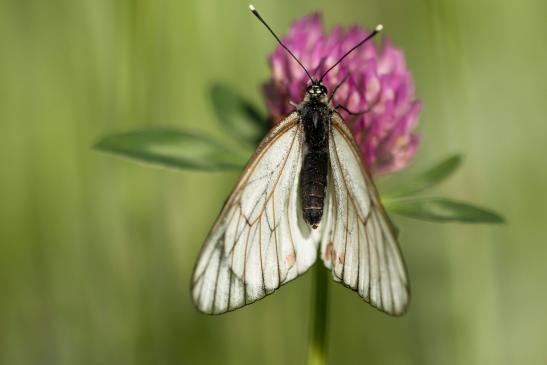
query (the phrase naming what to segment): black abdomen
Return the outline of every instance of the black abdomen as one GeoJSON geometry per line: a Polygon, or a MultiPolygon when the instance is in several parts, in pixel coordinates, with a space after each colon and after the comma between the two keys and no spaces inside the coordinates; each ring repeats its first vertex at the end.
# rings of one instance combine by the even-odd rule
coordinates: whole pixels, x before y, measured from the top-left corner
{"type": "Polygon", "coordinates": [[[328,153],[325,151],[310,151],[305,155],[300,175],[301,202],[304,220],[315,229],[320,222],[323,214],[323,206],[327,183],[328,161],[328,153]]]}
{"type": "Polygon", "coordinates": [[[329,159],[328,154],[328,136],[330,116],[330,112],[326,103],[314,101],[303,102],[300,112],[304,130],[306,147],[302,167],[300,173],[300,197],[304,221],[313,228],[317,228],[323,215],[323,207],[327,184],[327,179],[329,159]]]}

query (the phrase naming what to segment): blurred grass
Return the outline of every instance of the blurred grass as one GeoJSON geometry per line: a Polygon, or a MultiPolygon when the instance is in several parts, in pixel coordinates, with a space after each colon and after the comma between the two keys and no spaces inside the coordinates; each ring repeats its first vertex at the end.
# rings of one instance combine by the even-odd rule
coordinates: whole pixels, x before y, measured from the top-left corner
{"type": "MultiPolygon", "coordinates": [[[[274,41],[247,11],[247,2],[60,0],[54,2],[1,0],[0,5],[0,255],[0,364],[185,364],[302,363],[305,358],[310,284],[308,275],[255,305],[221,317],[200,316],[192,307],[188,289],[192,265],[200,246],[237,173],[176,173],[116,159],[91,151],[90,146],[103,134],[148,126],[182,126],[223,138],[206,95],[209,85],[218,79],[232,84],[244,95],[260,103],[258,84],[267,77],[266,54],[274,48],[274,41]]],[[[414,165],[424,167],[451,153],[465,152],[465,165],[441,192],[499,210],[510,221],[506,227],[437,225],[400,219],[403,248],[411,276],[413,299],[409,313],[401,319],[391,319],[363,304],[353,292],[332,284],[331,363],[450,364],[541,364],[545,358],[544,340],[547,334],[545,278],[547,251],[544,235],[547,172],[545,165],[547,74],[545,2],[447,1],[406,2],[399,0],[332,3],[327,1],[294,3],[286,1],[255,3],[275,28],[283,34],[292,20],[315,8],[324,12],[327,25],[357,23],[370,26],[382,22],[393,41],[404,49],[425,106],[421,122],[423,145],[414,165]]]]}

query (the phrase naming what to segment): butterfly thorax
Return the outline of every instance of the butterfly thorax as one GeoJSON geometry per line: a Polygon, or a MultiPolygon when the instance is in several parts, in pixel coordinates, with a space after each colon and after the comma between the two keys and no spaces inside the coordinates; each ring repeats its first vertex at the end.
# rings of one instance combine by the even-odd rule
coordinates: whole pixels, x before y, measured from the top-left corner
{"type": "Polygon", "coordinates": [[[326,191],[329,155],[328,154],[328,138],[330,122],[332,110],[325,99],[325,95],[320,94],[316,95],[312,95],[308,92],[306,99],[299,107],[300,120],[304,129],[304,151],[303,162],[300,174],[300,195],[303,217],[306,223],[313,228],[317,228],[323,215],[324,200],[326,191]]]}

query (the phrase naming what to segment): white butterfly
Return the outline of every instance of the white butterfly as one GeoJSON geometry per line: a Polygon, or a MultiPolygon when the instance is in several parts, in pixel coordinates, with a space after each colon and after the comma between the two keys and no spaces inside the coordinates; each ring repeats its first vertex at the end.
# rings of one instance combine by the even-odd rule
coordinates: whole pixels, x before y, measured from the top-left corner
{"type": "MultiPolygon", "coordinates": [[[[354,290],[373,306],[389,314],[398,315],[403,314],[409,302],[409,288],[406,271],[394,231],[380,201],[376,188],[361,159],[361,155],[350,131],[327,97],[327,91],[321,80],[344,56],[317,80],[314,80],[303,66],[312,83],[306,90],[306,99],[287,117],[268,133],[247,165],[240,179],[217,219],[204,244],[195,267],[192,280],[192,297],[199,311],[210,314],[219,314],[236,309],[260,299],[307,271],[316,261],[318,249],[326,267],[330,269],[335,280],[354,290]],[[319,174],[326,178],[326,185],[316,182],[311,192],[304,196],[301,181],[302,166],[312,167],[306,177],[313,181],[319,174]],[[325,170],[306,161],[305,156],[317,152],[329,161],[325,170]],[[303,213],[304,209],[320,210],[319,223],[310,224],[310,218],[303,213]],[[306,196],[313,196],[313,204],[306,201],[306,196]]],[[[379,28],[346,54],[369,39],[382,28],[379,28]]],[[[254,8],[250,9],[265,24],[254,8]]]]}
{"type": "Polygon", "coordinates": [[[293,112],[266,136],[251,159],[229,199],[226,203],[203,246],[193,274],[192,293],[197,308],[204,313],[217,314],[233,310],[262,298],[306,271],[316,260],[318,245],[324,265],[332,271],[333,278],[354,290],[373,306],[389,314],[398,315],[403,313],[408,303],[409,295],[407,275],[394,231],[380,202],[376,189],[361,160],[359,151],[348,128],[338,114],[333,114],[329,136],[329,168],[325,215],[319,229],[313,230],[303,220],[298,198],[300,169],[302,165],[304,131],[297,112],[293,112]]]}

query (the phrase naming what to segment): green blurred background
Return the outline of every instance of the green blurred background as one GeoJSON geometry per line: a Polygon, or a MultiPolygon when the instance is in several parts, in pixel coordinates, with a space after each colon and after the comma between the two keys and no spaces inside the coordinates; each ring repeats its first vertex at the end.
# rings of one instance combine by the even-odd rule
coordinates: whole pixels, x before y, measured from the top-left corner
{"type": "MultiPolygon", "coordinates": [[[[206,94],[212,81],[225,81],[256,102],[262,103],[258,85],[269,75],[265,56],[274,48],[274,40],[248,12],[246,1],[114,0],[0,0],[0,364],[300,364],[306,360],[311,279],[308,274],[257,304],[223,316],[210,317],[196,313],[189,295],[190,274],[201,243],[238,174],[183,172],[154,168],[92,151],[90,146],[105,134],[153,125],[182,127],[223,138],[206,94]]],[[[509,219],[505,226],[433,224],[396,218],[402,230],[402,243],[411,278],[413,298],[408,315],[393,319],[371,308],[350,290],[331,284],[330,360],[334,364],[541,364],[546,362],[547,314],[545,219],[547,215],[546,125],[547,105],[547,4],[544,0],[384,1],[256,1],[255,5],[281,34],[293,20],[313,10],[323,11],[327,25],[356,23],[371,26],[381,22],[396,45],[404,49],[424,106],[419,129],[424,141],[412,168],[415,172],[452,153],[465,153],[465,165],[436,192],[496,209],[509,219]]]]}

